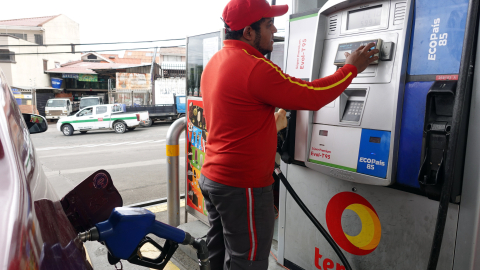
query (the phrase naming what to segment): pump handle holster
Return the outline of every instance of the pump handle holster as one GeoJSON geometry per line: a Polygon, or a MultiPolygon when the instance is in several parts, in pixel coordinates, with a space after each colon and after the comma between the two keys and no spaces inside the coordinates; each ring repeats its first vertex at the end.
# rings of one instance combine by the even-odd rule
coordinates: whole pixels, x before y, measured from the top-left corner
{"type": "Polygon", "coordinates": [[[444,162],[446,159],[452,121],[454,100],[457,81],[435,81],[427,94],[423,133],[422,161],[418,177],[418,182],[428,198],[435,200],[439,200],[445,176],[445,166],[444,162]]]}
{"type": "Polygon", "coordinates": [[[284,129],[279,131],[277,135],[277,150],[283,162],[290,164],[295,163],[294,157],[295,149],[295,133],[296,125],[297,111],[293,110],[289,110],[291,111],[287,111],[287,127],[284,129]]]}

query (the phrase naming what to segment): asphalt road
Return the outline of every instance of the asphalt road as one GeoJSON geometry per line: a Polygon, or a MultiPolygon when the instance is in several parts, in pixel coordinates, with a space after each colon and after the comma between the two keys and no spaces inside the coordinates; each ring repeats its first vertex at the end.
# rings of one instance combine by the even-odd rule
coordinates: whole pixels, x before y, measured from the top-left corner
{"type": "MultiPolygon", "coordinates": [[[[104,169],[110,173],[114,184],[123,198],[124,206],[137,203],[167,197],[167,189],[166,145],[165,141],[167,131],[171,124],[170,122],[159,122],[150,127],[140,127],[122,134],[117,134],[113,131],[93,131],[83,134],[76,132],[71,136],[65,136],[56,129],[56,123],[49,123],[49,129],[45,132],[31,136],[35,146],[39,159],[43,166],[44,170],[58,195],[62,197],[91,174],[100,169],[104,169]]],[[[185,137],[183,133],[180,139],[180,179],[185,179],[185,137]]],[[[184,193],[184,181],[180,181],[180,193],[184,193]]]]}

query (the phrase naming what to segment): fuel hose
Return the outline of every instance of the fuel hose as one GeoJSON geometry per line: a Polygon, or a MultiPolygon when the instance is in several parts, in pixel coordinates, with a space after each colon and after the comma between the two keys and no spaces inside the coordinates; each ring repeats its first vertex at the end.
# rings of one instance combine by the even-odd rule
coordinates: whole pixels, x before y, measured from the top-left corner
{"type": "Polygon", "coordinates": [[[310,211],[303,202],[294,190],[280,169],[280,166],[277,164],[275,164],[274,172],[279,178],[290,194],[302,210],[312,222],[324,237],[333,249],[342,262],[346,270],[352,270],[351,266],[338,246],[327,231],[323,227],[320,223],[310,211]]]}

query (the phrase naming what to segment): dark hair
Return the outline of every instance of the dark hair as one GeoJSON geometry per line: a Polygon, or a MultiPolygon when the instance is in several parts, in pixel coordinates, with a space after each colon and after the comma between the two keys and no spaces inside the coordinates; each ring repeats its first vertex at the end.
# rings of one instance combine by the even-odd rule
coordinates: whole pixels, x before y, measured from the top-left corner
{"type": "MultiPolygon", "coordinates": [[[[239,40],[243,35],[243,30],[245,29],[241,29],[236,31],[231,30],[229,26],[225,23],[226,34],[225,35],[225,40],[239,40]]],[[[267,18],[263,18],[258,21],[250,25],[254,31],[255,31],[257,36],[260,35],[260,27],[261,23],[267,18]]]]}

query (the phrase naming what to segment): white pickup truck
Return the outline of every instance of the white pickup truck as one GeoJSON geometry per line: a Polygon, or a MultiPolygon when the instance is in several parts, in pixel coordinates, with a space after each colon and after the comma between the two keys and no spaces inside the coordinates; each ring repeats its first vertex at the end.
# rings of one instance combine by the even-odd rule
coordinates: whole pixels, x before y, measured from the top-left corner
{"type": "Polygon", "coordinates": [[[97,130],[113,130],[117,133],[123,133],[127,130],[131,131],[138,127],[141,122],[149,119],[149,115],[148,111],[131,113],[125,113],[121,104],[102,104],[104,105],[99,105],[87,107],[81,110],[74,115],[62,118],[57,123],[57,129],[66,136],[72,135],[74,131],[79,131],[83,134],[88,131],[97,130]]]}

